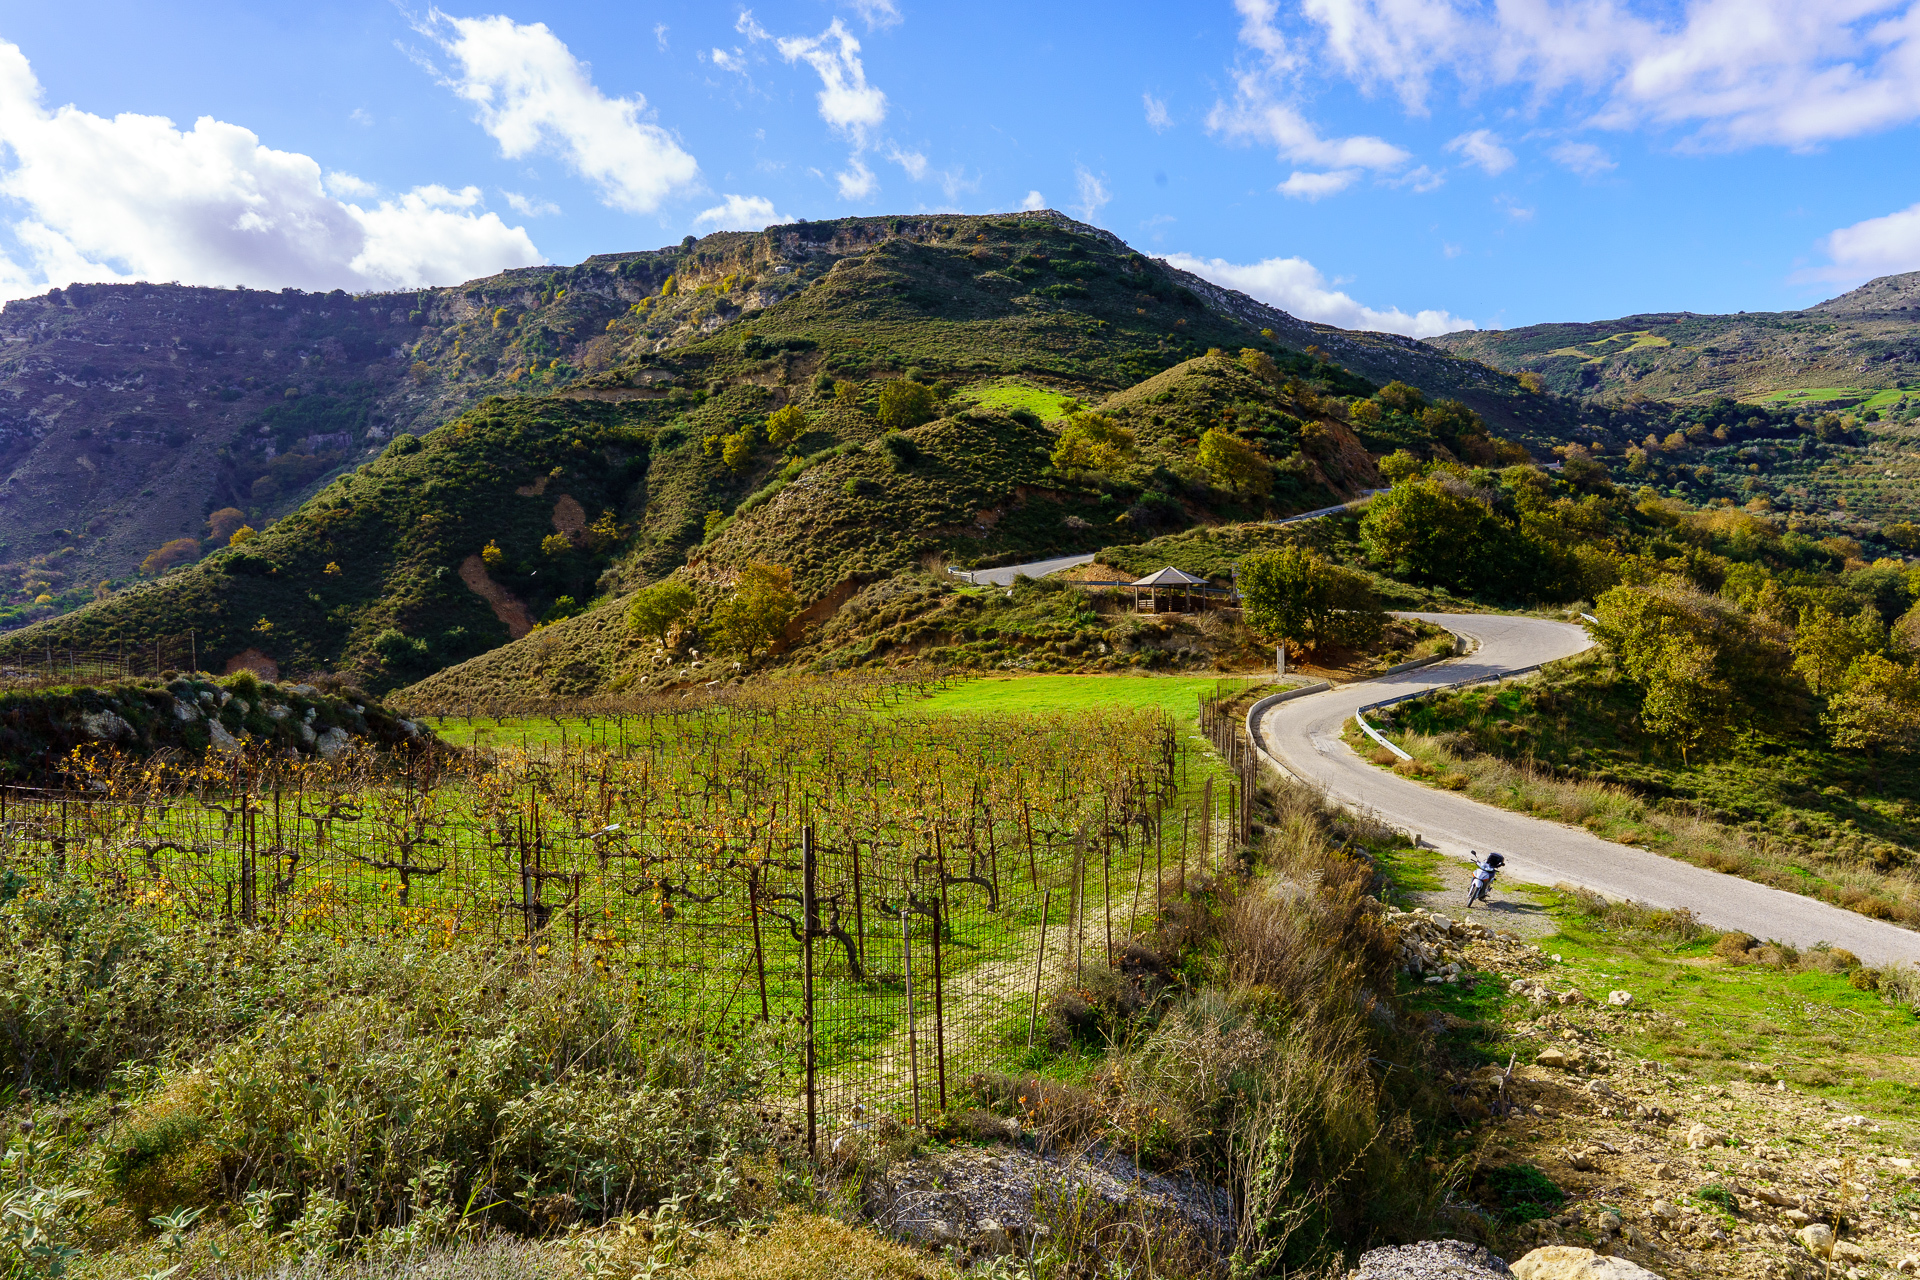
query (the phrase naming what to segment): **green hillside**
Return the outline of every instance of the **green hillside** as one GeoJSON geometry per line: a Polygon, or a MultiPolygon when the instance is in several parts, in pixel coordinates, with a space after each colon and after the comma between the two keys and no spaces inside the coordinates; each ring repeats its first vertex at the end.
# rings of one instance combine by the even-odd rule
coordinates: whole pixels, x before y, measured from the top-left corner
{"type": "MultiPolygon", "coordinates": [[[[510,272],[438,300],[414,351],[417,395],[456,398],[496,389],[423,438],[404,436],[243,545],[0,639],[0,657],[60,647],[106,649],[192,633],[203,661],[299,674],[338,669],[384,691],[477,655],[681,569],[708,602],[751,560],[787,567],[804,604],[829,610],[861,588],[936,555],[970,564],[1002,563],[1141,540],[1198,523],[1257,518],[1327,504],[1378,482],[1371,454],[1398,446],[1470,457],[1489,448],[1479,418],[1408,390],[1367,403],[1380,384],[1332,360],[1327,346],[1288,347],[1266,318],[1303,337],[1326,336],[1236,295],[1214,304],[1168,269],[1104,233],[1046,213],[1007,218],[861,219],[718,235],[655,253],[607,256],[559,273],[510,272]],[[1127,455],[1094,469],[1050,460],[1069,413],[1098,408],[1133,440],[1127,455]],[[1200,439],[1215,430],[1242,446],[1258,476],[1232,479],[1200,462],[1200,439]],[[786,408],[804,415],[792,439],[769,439],[769,416],[786,408]]],[[[1430,351],[1399,351],[1394,368],[1449,370],[1433,387],[1472,387],[1493,413],[1507,400],[1558,404],[1430,351]]],[[[601,646],[590,660],[597,671],[618,663],[601,646]]]]}
{"type": "Polygon", "coordinates": [[[1801,311],[1704,315],[1687,312],[1632,315],[1609,321],[1540,324],[1511,329],[1460,332],[1430,340],[1433,346],[1513,374],[1534,373],[1555,394],[1613,402],[1731,400],[1831,409],[1883,407],[1910,391],[1920,392],[1920,271],[1877,279],[1849,293],[1801,311]]]}

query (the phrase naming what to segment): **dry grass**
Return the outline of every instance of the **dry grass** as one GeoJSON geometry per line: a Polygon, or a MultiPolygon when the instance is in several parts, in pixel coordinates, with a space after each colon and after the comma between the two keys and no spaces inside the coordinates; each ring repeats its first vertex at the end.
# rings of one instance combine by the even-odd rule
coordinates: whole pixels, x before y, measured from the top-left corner
{"type": "Polygon", "coordinates": [[[764,1231],[737,1234],[712,1248],[686,1271],[689,1280],[934,1280],[951,1272],[924,1255],[868,1230],[826,1216],[794,1214],[782,1217],[764,1231]]]}
{"type": "Polygon", "coordinates": [[[1557,778],[1526,763],[1514,763],[1491,755],[1461,756],[1451,750],[1445,736],[1406,732],[1398,740],[1414,759],[1392,765],[1395,772],[1506,809],[1579,826],[1618,843],[1650,849],[1706,868],[1819,899],[1872,918],[1920,925],[1920,885],[1910,876],[1885,874],[1868,867],[1831,861],[1812,876],[1788,847],[1688,812],[1665,809],[1622,786],[1590,780],[1557,778]]]}

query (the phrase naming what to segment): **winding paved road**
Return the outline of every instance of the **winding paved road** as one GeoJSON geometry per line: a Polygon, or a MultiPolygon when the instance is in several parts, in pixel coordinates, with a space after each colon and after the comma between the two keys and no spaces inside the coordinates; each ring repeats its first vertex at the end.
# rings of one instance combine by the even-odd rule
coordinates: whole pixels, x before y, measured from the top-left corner
{"type": "Polygon", "coordinates": [[[1479,641],[1479,648],[1465,657],[1268,706],[1254,720],[1258,742],[1286,770],[1352,808],[1365,810],[1450,855],[1499,850],[1507,858],[1504,876],[1521,883],[1569,883],[1646,905],[1689,908],[1706,924],[1805,947],[1822,940],[1847,949],[1872,966],[1901,961],[1920,964],[1920,934],[1807,898],[1601,839],[1585,829],[1509,812],[1399,777],[1362,759],[1341,740],[1342,725],[1364,704],[1481,675],[1493,675],[1576,654],[1592,644],[1583,628],[1572,624],[1520,617],[1415,613],[1400,615],[1430,622],[1479,641]]]}
{"type": "Polygon", "coordinates": [[[1066,569],[1089,564],[1095,559],[1095,553],[1087,553],[998,568],[972,571],[950,570],[955,576],[963,577],[972,585],[987,585],[1010,587],[1018,574],[1035,579],[1066,569]]]}

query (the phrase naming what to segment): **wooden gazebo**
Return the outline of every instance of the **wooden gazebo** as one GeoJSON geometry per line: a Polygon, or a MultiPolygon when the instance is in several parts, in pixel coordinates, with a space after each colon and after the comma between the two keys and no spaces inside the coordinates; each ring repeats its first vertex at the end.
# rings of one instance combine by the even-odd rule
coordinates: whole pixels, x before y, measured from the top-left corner
{"type": "Polygon", "coordinates": [[[1134,607],[1137,612],[1160,612],[1162,594],[1178,602],[1172,606],[1177,611],[1191,611],[1194,587],[1207,588],[1210,584],[1204,579],[1169,566],[1128,584],[1134,593],[1134,607]],[[1145,592],[1145,605],[1142,607],[1142,592],[1145,592]]]}

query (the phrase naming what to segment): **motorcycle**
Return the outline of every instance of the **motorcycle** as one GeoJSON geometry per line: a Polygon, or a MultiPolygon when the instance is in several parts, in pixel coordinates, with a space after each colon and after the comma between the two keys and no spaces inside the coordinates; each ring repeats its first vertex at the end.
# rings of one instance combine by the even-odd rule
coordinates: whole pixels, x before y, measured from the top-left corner
{"type": "Polygon", "coordinates": [[[1477,900],[1485,901],[1492,883],[1499,870],[1504,866],[1504,857],[1497,853],[1490,853],[1482,860],[1477,862],[1476,869],[1469,887],[1466,902],[1467,909],[1471,909],[1477,900]]]}

